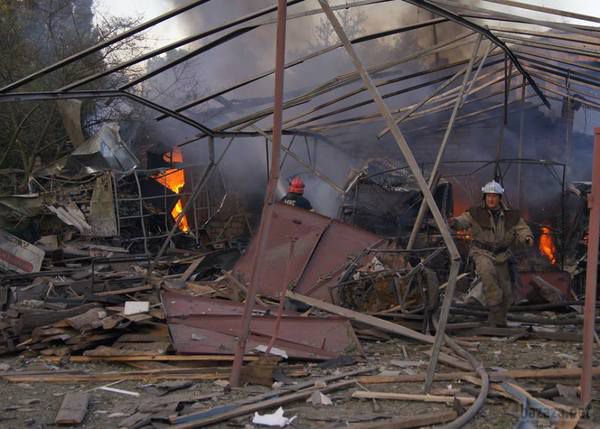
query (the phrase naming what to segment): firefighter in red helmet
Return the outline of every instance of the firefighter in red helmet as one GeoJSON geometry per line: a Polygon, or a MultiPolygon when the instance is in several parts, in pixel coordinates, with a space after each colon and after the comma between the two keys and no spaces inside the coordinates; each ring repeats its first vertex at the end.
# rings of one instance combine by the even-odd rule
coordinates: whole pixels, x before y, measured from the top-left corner
{"type": "Polygon", "coordinates": [[[308,210],[313,211],[311,203],[303,196],[305,185],[301,178],[295,176],[291,181],[289,185],[287,195],[280,201],[286,204],[292,206],[297,207],[308,210]]]}

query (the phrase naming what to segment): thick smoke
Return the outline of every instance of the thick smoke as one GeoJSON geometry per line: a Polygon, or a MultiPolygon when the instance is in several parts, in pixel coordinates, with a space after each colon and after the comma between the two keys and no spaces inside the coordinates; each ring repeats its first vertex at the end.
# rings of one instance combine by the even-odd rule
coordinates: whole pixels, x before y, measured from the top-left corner
{"type": "MultiPolygon", "coordinates": [[[[209,94],[271,69],[274,65],[275,25],[268,25],[252,31],[205,53],[186,63],[185,75],[200,83],[190,95],[187,85],[163,85],[170,89],[159,99],[172,108],[201,94],[209,94]]],[[[321,138],[297,136],[293,143],[293,152],[329,177],[339,186],[343,186],[353,170],[361,167],[368,158],[387,157],[403,162],[402,156],[389,134],[379,142],[375,136],[383,127],[383,121],[379,120],[368,124],[330,129],[321,138]]],[[[508,127],[503,128],[500,117],[484,122],[459,121],[451,137],[446,160],[494,160],[501,146],[500,157],[516,159],[519,136],[519,114],[511,114],[508,127]]],[[[250,197],[255,207],[259,207],[264,193],[267,171],[267,151],[264,138],[237,138],[223,163],[223,170],[231,189],[250,197]]],[[[272,105],[273,81],[272,76],[226,94],[222,99],[212,100],[185,113],[211,127],[216,127],[272,105]]],[[[436,26],[435,34],[430,27],[357,45],[357,51],[367,65],[377,64],[464,34],[464,29],[450,22],[436,26]]],[[[351,38],[432,18],[430,14],[400,1],[352,9],[339,14],[351,38]]],[[[314,88],[338,75],[353,71],[353,66],[342,48],[287,70],[285,76],[285,100],[314,88]]],[[[558,131],[563,126],[559,117],[549,115],[536,108],[528,108],[525,115],[524,157],[562,161],[563,139],[558,131]]],[[[193,34],[273,4],[272,0],[231,0],[226,2],[210,2],[177,18],[182,28],[193,34]]],[[[337,41],[324,17],[320,14],[289,21],[287,29],[287,62],[337,41]]],[[[420,162],[426,165],[434,160],[449,113],[445,112],[408,122],[401,127],[420,162]]],[[[282,170],[281,192],[286,188],[286,180],[299,173],[307,183],[307,196],[319,212],[334,216],[340,202],[337,191],[305,169],[289,156],[282,170]]],[[[406,63],[394,69],[396,76],[468,58],[473,46],[467,46],[406,63]]],[[[492,168],[456,182],[457,200],[467,204],[477,200],[480,184],[491,179],[495,173],[492,168]]],[[[316,99],[285,111],[284,121],[317,105],[361,86],[358,81],[316,99]]],[[[523,181],[528,196],[539,195],[554,201],[557,195],[545,181],[537,180],[538,189],[531,194],[529,175],[533,169],[524,166],[523,181]]],[[[387,99],[392,109],[416,102],[433,91],[431,87],[387,99]]],[[[373,103],[318,122],[322,122],[378,113],[373,103]]],[[[576,132],[572,137],[574,160],[588,149],[590,138],[576,132]]],[[[173,145],[186,140],[191,135],[180,131],[181,127],[172,126],[164,137],[165,143],[173,145]]],[[[184,154],[202,160],[206,158],[206,140],[186,147],[184,154]]],[[[464,107],[460,113],[468,113],[497,104],[502,97],[496,97],[494,102],[482,101],[464,107]]],[[[310,0],[289,8],[289,14],[318,8],[318,2],[310,0]]],[[[367,92],[342,102],[342,106],[369,99],[367,92]]],[[[272,125],[272,115],[255,123],[259,128],[269,130],[272,125]]],[[[510,193],[516,193],[512,172],[506,182],[510,193]]],[[[425,78],[414,78],[401,85],[411,86],[423,82],[425,78]]],[[[167,72],[149,80],[149,85],[164,80],[167,72]]],[[[217,139],[217,156],[226,144],[225,140],[217,139]]],[[[576,113],[575,132],[580,129],[581,113],[576,113]]],[[[485,90],[483,94],[502,89],[499,84],[485,90]]],[[[284,146],[292,142],[292,136],[284,136],[284,146]]],[[[208,42],[204,39],[190,48],[194,48],[208,42]]],[[[584,170],[578,169],[576,173],[586,178],[584,170]]],[[[501,108],[487,115],[500,115],[501,108]]],[[[399,88],[391,85],[384,93],[399,88]]],[[[177,73],[169,78],[177,83],[177,73]]],[[[559,102],[553,111],[561,112],[559,102]]],[[[426,79],[445,75],[440,72],[426,79]]],[[[463,165],[462,174],[471,170],[463,165]]],[[[182,1],[173,1],[173,6],[181,5],[182,1]]],[[[510,203],[520,204],[515,196],[510,203]]]]}

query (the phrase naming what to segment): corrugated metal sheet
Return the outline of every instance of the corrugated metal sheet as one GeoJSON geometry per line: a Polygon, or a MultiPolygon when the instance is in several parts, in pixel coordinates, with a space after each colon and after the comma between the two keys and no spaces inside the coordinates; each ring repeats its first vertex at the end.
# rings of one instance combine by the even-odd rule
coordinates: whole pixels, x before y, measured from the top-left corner
{"type": "MultiPolygon", "coordinates": [[[[178,353],[187,354],[233,354],[241,331],[241,317],[244,305],[228,301],[191,296],[166,289],[161,295],[173,344],[178,353]]],[[[296,312],[284,312],[279,331],[274,347],[285,350],[288,356],[294,358],[323,360],[333,358],[342,354],[362,354],[360,345],[349,322],[345,319],[336,317],[326,318],[316,318],[302,317],[296,312]]],[[[250,333],[245,353],[252,353],[256,346],[268,344],[275,329],[275,309],[256,307],[250,326],[250,333]]]]}
{"type": "MultiPolygon", "coordinates": [[[[258,293],[269,296],[278,296],[284,284],[295,282],[294,292],[312,296],[329,302],[333,301],[329,288],[351,258],[359,254],[366,248],[373,246],[381,241],[380,237],[369,232],[309,211],[277,203],[274,208],[274,218],[268,235],[262,270],[259,274],[258,293]],[[294,239],[293,256],[290,259],[290,246],[294,239]],[[284,279],[285,271],[289,273],[289,279],[284,279]]],[[[235,267],[235,271],[247,282],[251,276],[251,266],[257,244],[255,239],[235,267]]]]}

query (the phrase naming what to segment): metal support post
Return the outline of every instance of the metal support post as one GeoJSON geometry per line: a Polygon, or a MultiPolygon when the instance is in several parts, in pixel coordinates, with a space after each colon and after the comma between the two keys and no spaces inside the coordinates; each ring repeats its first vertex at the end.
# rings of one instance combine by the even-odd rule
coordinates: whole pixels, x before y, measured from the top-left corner
{"type": "MultiPolygon", "coordinates": [[[[525,77],[522,78],[521,99],[520,103],[521,105],[520,119],[519,136],[517,157],[520,161],[523,157],[523,148],[524,130],[525,108],[526,82],[525,77]]],[[[523,208],[522,189],[522,162],[519,161],[517,165],[517,200],[518,208],[521,209],[523,208]]]]}
{"type": "Polygon", "coordinates": [[[337,18],[326,0],[319,0],[320,4],[361,77],[365,86],[369,92],[384,119],[415,178],[420,189],[428,203],[434,218],[450,255],[451,265],[444,302],[441,310],[439,324],[435,339],[425,385],[426,393],[430,390],[432,380],[441,346],[444,339],[445,328],[456,283],[456,279],[460,264],[460,255],[450,232],[413,154],[401,131],[395,123],[391,113],[368,72],[360,60],[337,18]]]}
{"type": "Polygon", "coordinates": [[[592,187],[591,194],[588,198],[588,204],[590,208],[586,276],[586,288],[584,312],[583,343],[583,359],[581,381],[580,379],[582,405],[586,407],[590,404],[592,397],[592,377],[593,349],[595,329],[595,307],[598,284],[597,279],[600,233],[600,127],[595,129],[595,142],[593,150],[592,187]]]}
{"type": "Polygon", "coordinates": [[[261,220],[257,236],[258,242],[257,252],[252,263],[252,269],[251,282],[248,288],[245,305],[240,328],[240,336],[237,343],[234,360],[230,377],[230,386],[235,387],[239,386],[242,363],[245,351],[247,339],[250,331],[250,325],[260,271],[264,262],[262,256],[267,244],[268,235],[272,221],[276,187],[279,179],[279,169],[282,131],[283,96],[286,27],[287,5],[286,0],[278,0],[277,17],[277,28],[275,70],[274,106],[271,165],[270,173],[261,220]]]}
{"type": "MultiPolygon", "coordinates": [[[[462,104],[463,97],[465,96],[465,90],[469,81],[470,74],[482,40],[481,34],[476,42],[463,79],[462,85],[457,96],[454,107],[439,149],[429,178],[428,189],[433,191],[438,181],[438,172],[455,120],[459,109],[462,104]]],[[[407,249],[413,249],[417,234],[420,229],[428,207],[425,198],[421,204],[408,242],[407,249]]]]}

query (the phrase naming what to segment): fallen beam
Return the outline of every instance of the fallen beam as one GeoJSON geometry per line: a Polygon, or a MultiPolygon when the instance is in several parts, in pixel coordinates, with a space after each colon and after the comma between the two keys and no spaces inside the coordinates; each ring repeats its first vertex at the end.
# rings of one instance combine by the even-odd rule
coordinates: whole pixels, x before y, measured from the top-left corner
{"type": "Polygon", "coordinates": [[[369,399],[377,399],[400,400],[441,403],[452,403],[456,398],[461,404],[465,405],[472,404],[475,400],[475,398],[468,396],[445,396],[425,394],[411,394],[387,392],[357,391],[352,394],[352,398],[369,399]]]}
{"type": "Polygon", "coordinates": [[[386,332],[417,340],[425,343],[432,344],[434,339],[432,336],[422,334],[413,330],[379,318],[367,315],[348,309],[313,298],[302,295],[291,291],[286,291],[286,297],[320,309],[349,319],[350,320],[366,324],[382,330],[386,332]]]}

